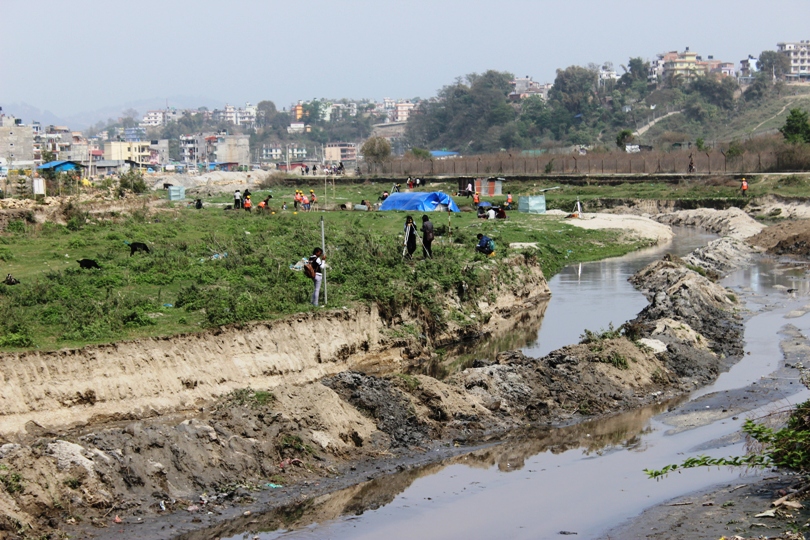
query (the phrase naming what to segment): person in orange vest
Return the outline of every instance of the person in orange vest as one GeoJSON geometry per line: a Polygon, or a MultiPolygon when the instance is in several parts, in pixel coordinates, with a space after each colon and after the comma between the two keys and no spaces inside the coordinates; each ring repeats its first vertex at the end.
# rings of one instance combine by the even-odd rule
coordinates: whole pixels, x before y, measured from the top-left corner
{"type": "Polygon", "coordinates": [[[305,195],[301,195],[302,199],[303,209],[305,211],[310,211],[311,207],[309,198],[305,195]]]}
{"type": "Polygon", "coordinates": [[[252,203],[250,198],[250,194],[244,199],[243,204],[243,206],[246,211],[251,212],[252,212],[252,203]]]}
{"type": "Polygon", "coordinates": [[[511,193],[510,191],[507,195],[507,208],[511,210],[513,201],[513,198],[511,193]]]}
{"type": "Polygon", "coordinates": [[[473,196],[473,203],[474,205],[478,205],[480,202],[480,196],[479,192],[475,192],[475,193],[473,196]]]}
{"type": "Polygon", "coordinates": [[[301,199],[299,190],[295,190],[294,203],[294,210],[298,211],[299,207],[300,202],[301,204],[301,199]]]}
{"type": "Polygon", "coordinates": [[[264,200],[259,202],[257,206],[258,206],[259,210],[262,211],[265,209],[266,205],[266,201],[264,200]]]}
{"type": "Polygon", "coordinates": [[[747,196],[748,187],[748,183],[745,178],[742,178],[741,184],[741,188],[742,196],[745,197],[747,196]]]}
{"type": "Polygon", "coordinates": [[[310,190],[310,205],[313,206],[317,202],[317,198],[315,194],[314,190],[310,190]]]}

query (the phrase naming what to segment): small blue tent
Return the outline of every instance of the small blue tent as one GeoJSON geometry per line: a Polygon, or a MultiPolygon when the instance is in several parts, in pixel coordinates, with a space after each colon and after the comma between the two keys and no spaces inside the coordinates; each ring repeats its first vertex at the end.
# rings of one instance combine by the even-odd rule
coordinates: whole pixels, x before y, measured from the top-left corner
{"type": "Polygon", "coordinates": [[[441,192],[434,192],[424,193],[418,192],[416,193],[393,193],[383,202],[380,208],[381,211],[395,210],[408,211],[419,211],[423,212],[432,211],[445,211],[460,212],[458,207],[449,195],[441,192]]]}

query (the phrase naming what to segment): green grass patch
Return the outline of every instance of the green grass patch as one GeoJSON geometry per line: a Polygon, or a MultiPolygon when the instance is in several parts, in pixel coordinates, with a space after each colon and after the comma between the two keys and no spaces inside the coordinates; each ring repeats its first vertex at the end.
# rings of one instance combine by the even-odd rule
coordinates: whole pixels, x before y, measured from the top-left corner
{"type": "MultiPolygon", "coordinates": [[[[325,217],[328,306],[350,306],[357,303],[376,303],[384,317],[394,318],[410,310],[424,314],[421,323],[434,331],[441,330],[451,315],[444,312],[443,298],[447,295],[460,295],[464,313],[474,313],[476,300],[492,293],[492,275],[503,284],[520,278],[507,259],[509,242],[535,242],[538,249],[527,250],[523,256],[536,260],[548,278],[567,264],[620,255],[644,246],[644,242],[622,242],[617,231],[592,231],[574,227],[559,217],[510,213],[507,221],[478,220],[472,212],[430,215],[437,229],[433,260],[424,260],[418,250],[414,261],[402,260],[404,212],[359,212],[297,213],[280,211],[278,199],[273,199],[277,214],[224,210],[209,204],[202,210],[168,207],[100,221],[90,220],[78,230],[52,224],[22,224],[0,235],[0,260],[6,252],[7,270],[22,282],[14,286],[0,285],[0,349],[53,349],[196,331],[207,327],[277,318],[312,309],[308,302],[313,285],[302,273],[289,268],[321,243],[320,218],[325,217]],[[478,232],[494,238],[498,246],[497,257],[487,258],[474,252],[478,232]],[[125,241],[148,242],[152,253],[131,255],[125,241]],[[102,269],[82,270],[75,261],[84,258],[95,259],[102,269]]],[[[345,197],[367,197],[381,187],[362,185],[356,196],[341,188],[345,197]]],[[[422,215],[413,213],[418,224],[422,215]]]]}

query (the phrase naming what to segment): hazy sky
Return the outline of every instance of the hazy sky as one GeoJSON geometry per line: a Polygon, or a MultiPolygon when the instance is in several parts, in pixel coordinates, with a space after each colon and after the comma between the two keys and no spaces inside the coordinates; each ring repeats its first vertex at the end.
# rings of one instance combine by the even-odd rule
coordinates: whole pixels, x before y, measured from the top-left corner
{"type": "Polygon", "coordinates": [[[538,82],[552,82],[557,68],[612,60],[617,69],[632,56],[654,59],[656,53],[688,47],[699,54],[733,62],[775,47],[777,42],[810,39],[810,2],[806,0],[691,0],[638,2],[611,0],[295,0],[281,1],[269,0],[0,0],[0,104],[23,102],[59,115],[70,115],[143,99],[198,95],[214,101],[214,106],[271,100],[281,109],[302,98],[408,98],[433,96],[443,86],[468,73],[496,69],[533,77],[538,82]]]}

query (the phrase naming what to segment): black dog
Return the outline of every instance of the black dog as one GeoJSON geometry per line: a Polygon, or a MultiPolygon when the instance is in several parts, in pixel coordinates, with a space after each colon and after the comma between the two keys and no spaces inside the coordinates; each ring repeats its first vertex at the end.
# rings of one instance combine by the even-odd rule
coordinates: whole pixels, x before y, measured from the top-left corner
{"type": "Polygon", "coordinates": [[[146,253],[150,253],[150,250],[147,244],[140,242],[133,242],[129,244],[131,251],[130,256],[139,251],[145,252],[146,253]]]}
{"type": "Polygon", "coordinates": [[[101,268],[95,260],[89,259],[80,259],[82,260],[77,260],[77,261],[82,269],[93,269],[91,268],[101,269],[101,268]]]}
{"type": "Polygon", "coordinates": [[[9,273],[6,277],[4,281],[5,285],[15,285],[21,283],[9,273]]]}

